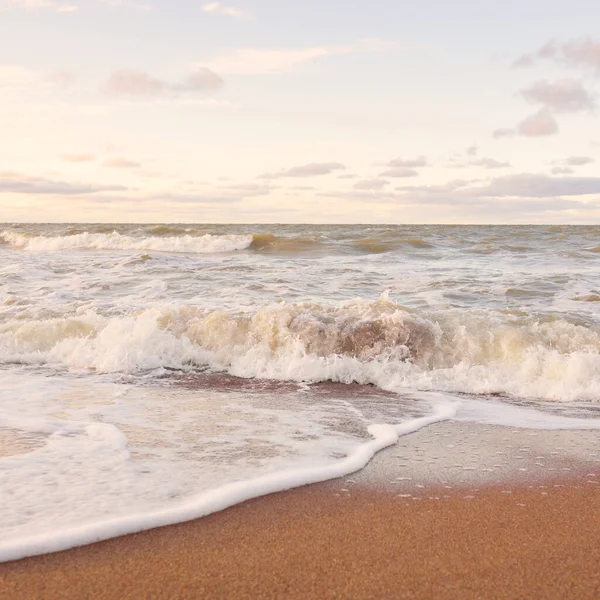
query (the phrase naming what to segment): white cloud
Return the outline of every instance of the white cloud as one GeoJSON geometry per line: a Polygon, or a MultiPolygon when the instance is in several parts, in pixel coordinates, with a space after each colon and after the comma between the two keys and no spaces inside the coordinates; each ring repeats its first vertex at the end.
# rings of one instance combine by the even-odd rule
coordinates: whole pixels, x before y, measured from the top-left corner
{"type": "Polygon", "coordinates": [[[362,180],[354,184],[354,189],[359,190],[371,190],[375,191],[383,189],[388,183],[388,181],[384,179],[371,179],[369,180],[362,180]]]}
{"type": "Polygon", "coordinates": [[[424,167],[429,165],[425,156],[420,156],[413,159],[399,159],[401,158],[394,159],[388,162],[386,166],[393,168],[409,168],[424,167]]]}
{"type": "Polygon", "coordinates": [[[475,166],[479,166],[488,169],[507,168],[511,166],[509,162],[502,162],[492,158],[482,157],[482,158],[470,162],[469,165],[475,166]]]}
{"type": "Polygon", "coordinates": [[[552,114],[546,107],[534,114],[528,117],[519,124],[517,129],[520,135],[527,137],[536,137],[547,136],[555,134],[558,132],[558,124],[552,114]]]}
{"type": "Polygon", "coordinates": [[[592,69],[600,77],[600,40],[595,40],[590,37],[570,41],[561,44],[555,41],[551,41],[547,43],[535,52],[531,54],[526,54],[517,59],[513,64],[514,67],[519,68],[528,67],[532,66],[541,60],[549,60],[573,67],[592,69]]]}
{"type": "Polygon", "coordinates": [[[206,67],[198,67],[193,73],[180,82],[172,84],[141,71],[130,69],[125,69],[113,72],[106,83],[106,89],[110,94],[143,97],[155,97],[167,92],[205,92],[218,90],[225,82],[215,73],[206,67]]]}
{"type": "Polygon", "coordinates": [[[384,171],[380,174],[380,177],[401,178],[405,178],[418,176],[420,174],[415,169],[409,168],[397,167],[395,168],[391,168],[384,171]]]}
{"type": "Polygon", "coordinates": [[[500,139],[504,137],[511,137],[515,135],[516,131],[512,128],[501,128],[494,130],[492,134],[495,139],[500,139]]]}
{"type": "Polygon", "coordinates": [[[124,191],[128,188],[118,185],[100,185],[49,179],[44,177],[30,176],[14,172],[0,172],[0,193],[26,194],[49,195],[83,195],[94,194],[98,192],[124,191]]]}
{"type": "Polygon", "coordinates": [[[396,189],[405,193],[416,194],[424,194],[424,197],[442,196],[458,198],[556,198],[564,196],[574,196],[600,194],[600,177],[552,177],[544,174],[520,173],[521,174],[507,175],[492,179],[488,184],[481,186],[473,186],[473,182],[458,180],[451,181],[444,185],[432,186],[409,186],[396,189]]]}
{"type": "Polygon", "coordinates": [[[288,71],[302,64],[329,56],[344,55],[366,52],[382,52],[398,47],[396,43],[373,39],[364,39],[353,44],[332,46],[320,46],[292,49],[264,49],[248,48],[235,51],[204,62],[212,69],[222,74],[250,75],[273,74],[288,71]]]}
{"type": "Polygon", "coordinates": [[[250,18],[250,14],[245,11],[231,6],[226,6],[219,2],[215,1],[206,3],[202,6],[202,10],[206,13],[210,14],[227,16],[236,19],[241,20],[250,18]]]}
{"type": "Polygon", "coordinates": [[[592,163],[595,161],[592,157],[584,156],[572,156],[565,159],[565,164],[569,166],[580,166],[592,163]]]}
{"type": "Polygon", "coordinates": [[[558,166],[551,169],[551,173],[554,175],[568,175],[574,173],[573,169],[566,167],[562,167],[558,166]]]}
{"type": "Polygon", "coordinates": [[[327,175],[337,170],[341,170],[345,169],[345,166],[336,162],[327,162],[323,163],[311,163],[304,165],[294,167],[277,173],[264,174],[259,178],[266,179],[291,178],[300,178],[327,175]]]}
{"type": "Polygon", "coordinates": [[[104,166],[113,168],[128,169],[133,169],[142,167],[140,163],[126,158],[120,157],[117,157],[106,160],[104,163],[104,166]]]}
{"type": "Polygon", "coordinates": [[[509,175],[494,179],[487,186],[469,189],[469,195],[489,197],[510,197],[543,198],[596,194],[600,193],[600,177],[552,177],[541,174],[522,173],[522,174],[509,175]]]}
{"type": "Polygon", "coordinates": [[[575,112],[583,110],[593,110],[595,107],[595,99],[579,82],[571,79],[564,79],[553,82],[543,80],[535,82],[530,88],[525,89],[520,92],[523,97],[532,104],[541,104],[551,109],[561,112],[575,112]]]}
{"type": "Polygon", "coordinates": [[[488,157],[480,157],[482,158],[468,160],[464,162],[460,160],[450,159],[450,168],[457,168],[480,167],[487,169],[494,169],[507,168],[512,165],[508,162],[504,162],[488,157]]]}
{"type": "Polygon", "coordinates": [[[61,155],[61,159],[67,162],[75,163],[90,162],[94,161],[96,157],[92,154],[84,153],[77,153],[75,154],[65,154],[61,155]]]}
{"type": "Polygon", "coordinates": [[[127,69],[123,69],[112,73],[107,81],[106,88],[110,93],[116,94],[140,96],[152,96],[157,95],[163,92],[167,89],[167,83],[144,72],[127,69]]]}
{"type": "Polygon", "coordinates": [[[230,183],[217,188],[227,195],[239,195],[245,197],[253,197],[266,195],[271,192],[272,188],[266,185],[250,183],[230,183]]]}
{"type": "Polygon", "coordinates": [[[196,70],[180,83],[171,86],[171,90],[182,91],[210,91],[217,90],[223,86],[224,82],[216,73],[205,67],[197,67],[196,70]]]}

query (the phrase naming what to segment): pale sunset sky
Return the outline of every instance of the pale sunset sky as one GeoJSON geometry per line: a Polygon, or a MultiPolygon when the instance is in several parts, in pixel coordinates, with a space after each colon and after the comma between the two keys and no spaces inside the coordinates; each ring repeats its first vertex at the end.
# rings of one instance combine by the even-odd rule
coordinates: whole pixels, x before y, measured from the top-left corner
{"type": "Polygon", "coordinates": [[[393,0],[226,0],[0,0],[0,222],[450,223],[600,223],[600,3],[596,0],[393,0]]]}

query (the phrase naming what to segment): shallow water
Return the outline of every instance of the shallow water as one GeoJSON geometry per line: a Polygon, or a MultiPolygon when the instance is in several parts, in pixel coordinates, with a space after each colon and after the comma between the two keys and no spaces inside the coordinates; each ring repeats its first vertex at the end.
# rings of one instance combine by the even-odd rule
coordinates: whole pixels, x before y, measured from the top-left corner
{"type": "Polygon", "coordinates": [[[33,553],[89,541],[91,535],[108,536],[182,518],[184,504],[193,514],[261,493],[359,468],[372,449],[439,418],[540,428],[597,428],[600,423],[600,227],[484,226],[16,225],[0,226],[0,538],[10,540],[0,547],[0,557],[13,558],[29,537],[44,535],[26,547],[33,553]]]}

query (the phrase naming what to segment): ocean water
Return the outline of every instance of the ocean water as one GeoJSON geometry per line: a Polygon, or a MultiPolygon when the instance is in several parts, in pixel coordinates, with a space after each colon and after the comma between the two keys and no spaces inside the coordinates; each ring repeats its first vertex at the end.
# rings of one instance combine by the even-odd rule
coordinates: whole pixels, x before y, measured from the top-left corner
{"type": "Polygon", "coordinates": [[[378,450],[397,441],[398,437],[441,420],[504,424],[543,429],[600,429],[600,227],[592,226],[66,225],[0,224],[0,560],[41,553],[207,514],[251,497],[349,473],[363,467],[378,450]]]}

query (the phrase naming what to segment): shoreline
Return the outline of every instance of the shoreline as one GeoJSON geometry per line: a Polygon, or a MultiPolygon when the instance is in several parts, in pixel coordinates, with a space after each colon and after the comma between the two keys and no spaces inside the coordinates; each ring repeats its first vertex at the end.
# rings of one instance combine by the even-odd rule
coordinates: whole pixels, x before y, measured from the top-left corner
{"type": "Polygon", "coordinates": [[[458,423],[440,423],[401,438],[397,444],[378,453],[366,468],[352,475],[252,499],[203,518],[133,534],[69,550],[0,564],[0,586],[14,599],[77,597],[108,598],[360,598],[381,597],[432,598],[599,597],[600,593],[600,449],[599,431],[547,431],[458,423]]]}

